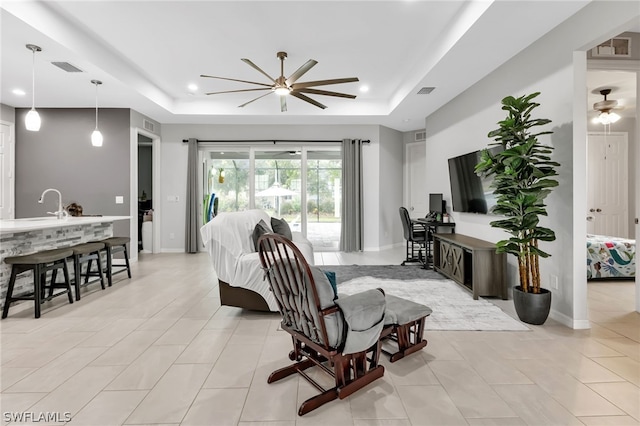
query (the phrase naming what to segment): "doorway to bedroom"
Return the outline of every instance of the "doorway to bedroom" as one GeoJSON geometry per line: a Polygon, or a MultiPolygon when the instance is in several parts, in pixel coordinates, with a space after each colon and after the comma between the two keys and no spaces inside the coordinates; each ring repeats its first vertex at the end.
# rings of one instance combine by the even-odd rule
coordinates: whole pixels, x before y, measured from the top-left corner
{"type": "Polygon", "coordinates": [[[338,251],[341,231],[342,167],[340,144],[304,145],[253,146],[225,145],[217,144],[200,147],[202,209],[200,213],[202,224],[206,223],[221,212],[241,211],[256,208],[265,210],[271,216],[285,219],[293,231],[301,232],[313,244],[315,252],[338,251]]]}

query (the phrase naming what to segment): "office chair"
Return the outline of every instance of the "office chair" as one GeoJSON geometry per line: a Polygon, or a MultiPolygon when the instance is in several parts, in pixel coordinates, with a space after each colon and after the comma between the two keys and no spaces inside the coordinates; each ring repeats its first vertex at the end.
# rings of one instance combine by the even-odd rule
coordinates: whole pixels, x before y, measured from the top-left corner
{"type": "Polygon", "coordinates": [[[406,259],[402,263],[403,266],[407,263],[416,262],[424,263],[426,260],[426,252],[425,255],[425,260],[423,261],[422,252],[426,250],[427,236],[427,231],[424,225],[419,224],[412,221],[406,208],[400,206],[399,211],[403,227],[404,235],[406,242],[406,259]]]}

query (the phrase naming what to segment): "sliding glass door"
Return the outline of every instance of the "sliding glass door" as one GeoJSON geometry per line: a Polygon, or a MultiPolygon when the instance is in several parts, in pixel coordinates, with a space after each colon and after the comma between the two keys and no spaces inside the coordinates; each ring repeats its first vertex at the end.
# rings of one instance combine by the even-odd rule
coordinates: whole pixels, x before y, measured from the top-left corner
{"type": "Polygon", "coordinates": [[[286,219],[293,231],[299,231],[311,241],[316,251],[337,251],[339,245],[341,226],[340,210],[341,196],[341,153],[339,145],[321,146],[288,145],[284,148],[279,145],[277,147],[231,146],[201,146],[202,174],[202,224],[213,218],[213,195],[218,198],[217,212],[239,211],[254,208],[264,209],[271,216],[286,219]]]}
{"type": "Polygon", "coordinates": [[[306,180],[307,196],[306,208],[307,230],[307,238],[313,241],[314,247],[317,251],[337,251],[339,246],[341,227],[341,196],[342,192],[341,181],[341,151],[309,150],[307,154],[306,180]]]}

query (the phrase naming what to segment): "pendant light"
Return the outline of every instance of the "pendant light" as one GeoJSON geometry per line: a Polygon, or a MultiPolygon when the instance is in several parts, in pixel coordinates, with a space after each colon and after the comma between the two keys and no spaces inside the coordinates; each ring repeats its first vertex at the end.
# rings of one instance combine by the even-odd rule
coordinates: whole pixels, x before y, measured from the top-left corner
{"type": "Polygon", "coordinates": [[[35,109],[35,53],[42,50],[39,46],[31,44],[27,44],[26,48],[32,51],[33,55],[32,64],[32,108],[27,114],[25,118],[25,125],[27,130],[32,131],[39,131],[41,124],[41,119],[38,113],[35,109]]]}
{"type": "Polygon", "coordinates": [[[96,86],[96,96],[95,94],[96,105],[95,109],[96,125],[95,129],[92,133],[91,138],[92,145],[96,147],[101,147],[103,143],[103,137],[101,133],[98,128],[98,86],[102,84],[102,82],[98,80],[91,80],[91,83],[96,86]]]}

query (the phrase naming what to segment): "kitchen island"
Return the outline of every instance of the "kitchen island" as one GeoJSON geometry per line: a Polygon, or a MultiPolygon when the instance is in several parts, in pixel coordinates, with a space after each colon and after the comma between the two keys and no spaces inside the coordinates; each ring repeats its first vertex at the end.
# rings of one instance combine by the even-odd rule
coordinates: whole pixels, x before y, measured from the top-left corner
{"type": "MultiPolygon", "coordinates": [[[[52,216],[6,220],[0,220],[0,310],[3,306],[11,273],[11,266],[4,262],[4,258],[44,250],[68,247],[81,243],[105,239],[113,236],[113,221],[130,220],[130,216],[88,216],[57,218],[52,216]]],[[[13,294],[18,295],[33,292],[33,277],[31,273],[24,273],[19,276],[16,282],[13,294]]]]}

